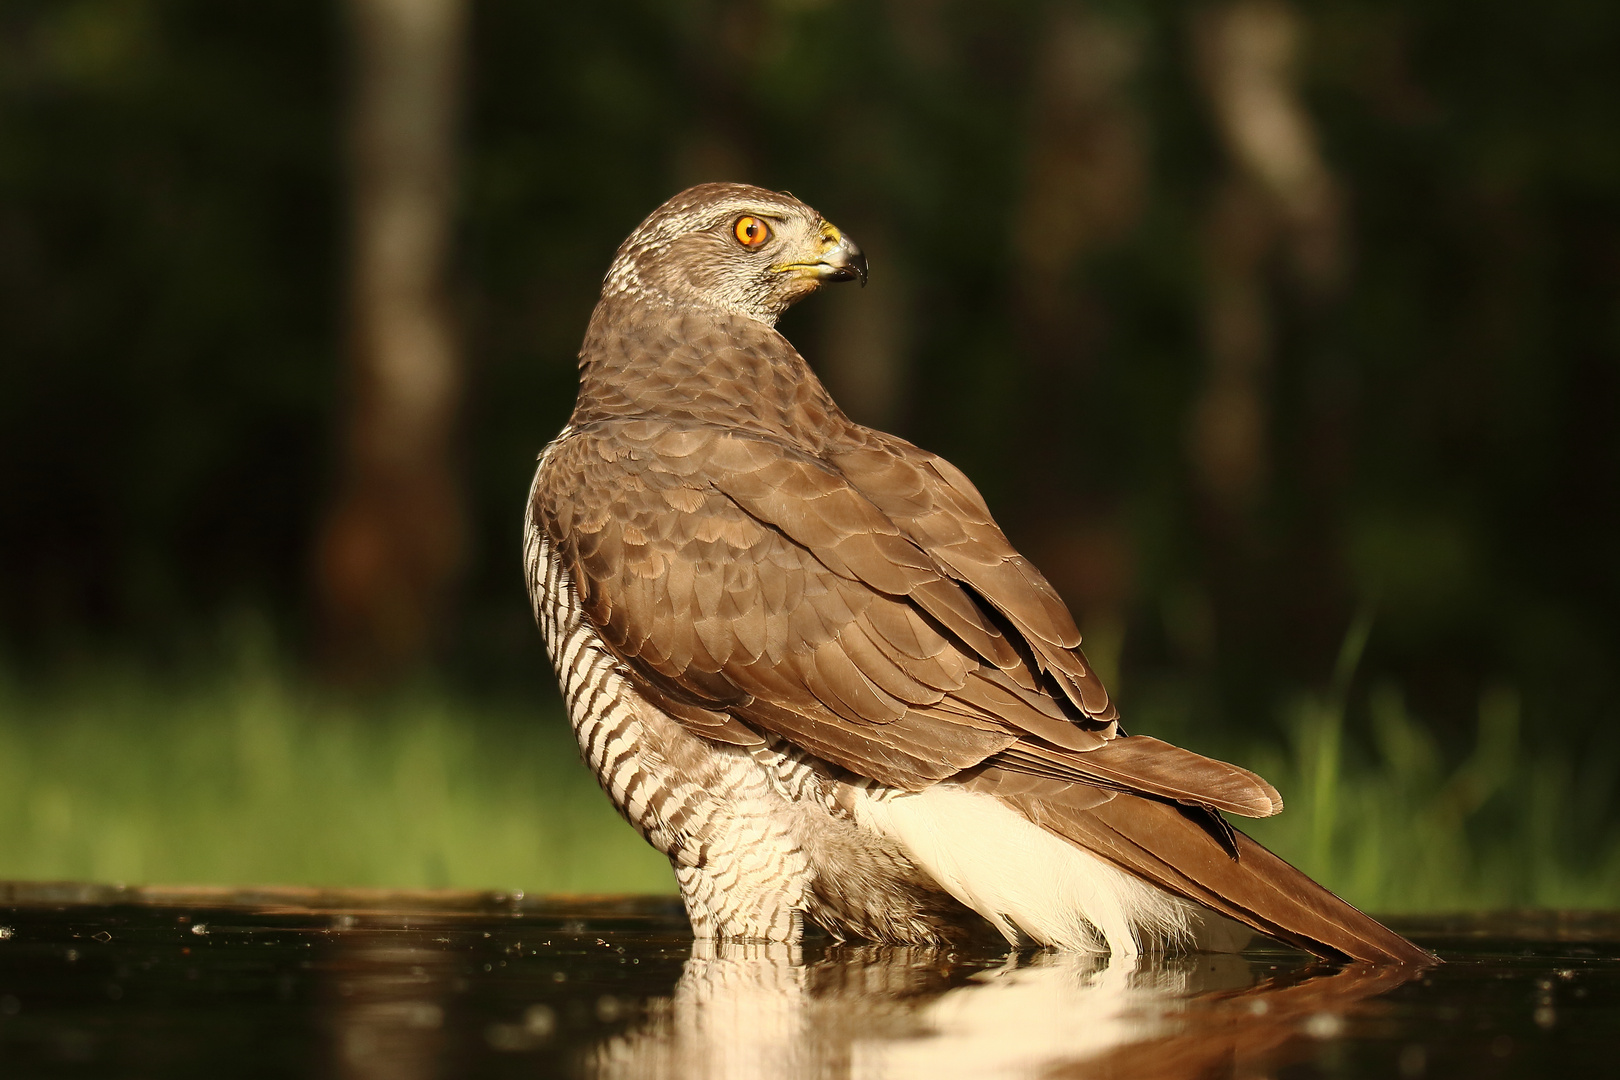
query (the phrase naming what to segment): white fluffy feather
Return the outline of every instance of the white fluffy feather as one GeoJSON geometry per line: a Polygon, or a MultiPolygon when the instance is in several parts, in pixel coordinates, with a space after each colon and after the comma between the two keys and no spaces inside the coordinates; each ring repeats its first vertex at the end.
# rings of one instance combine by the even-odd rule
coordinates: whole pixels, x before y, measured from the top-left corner
{"type": "Polygon", "coordinates": [[[1116,957],[1134,955],[1154,945],[1186,943],[1202,937],[1199,914],[1192,905],[1119,869],[1035,824],[991,794],[968,791],[945,782],[915,793],[874,794],[856,806],[859,822],[894,839],[945,890],[993,924],[1012,943],[1027,939],[1054,947],[1110,952],[1116,957]]]}

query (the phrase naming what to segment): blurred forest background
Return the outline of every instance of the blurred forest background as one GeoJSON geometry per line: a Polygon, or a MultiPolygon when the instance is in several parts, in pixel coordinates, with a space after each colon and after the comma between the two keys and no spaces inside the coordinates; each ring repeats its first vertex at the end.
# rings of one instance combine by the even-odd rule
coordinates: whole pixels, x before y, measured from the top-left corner
{"type": "Polygon", "coordinates": [[[518,535],[533,459],[572,408],[575,351],[613,248],[652,207],[689,182],[737,178],[795,192],[861,241],[872,286],[818,295],[782,323],[851,414],[946,455],[976,479],[1009,533],[1069,599],[1131,727],[1255,765],[1282,788],[1291,810],[1254,831],[1357,902],[1385,909],[1620,902],[1620,105],[1620,6],[1600,0],[1215,0],[1193,4],[1130,0],[625,0],[569,5],[522,0],[3,0],[0,4],[0,836],[0,876],[669,890],[669,871],[618,821],[576,760],[521,584],[518,535]]]}

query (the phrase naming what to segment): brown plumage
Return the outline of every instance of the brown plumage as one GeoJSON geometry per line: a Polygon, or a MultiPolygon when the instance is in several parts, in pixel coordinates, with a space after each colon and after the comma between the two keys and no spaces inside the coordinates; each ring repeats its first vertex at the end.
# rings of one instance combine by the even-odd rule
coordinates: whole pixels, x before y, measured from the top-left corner
{"type": "Polygon", "coordinates": [[[710,881],[714,836],[746,826],[704,824],[713,816],[782,819],[786,918],[790,936],[803,912],[835,931],[913,939],[931,936],[947,892],[1012,935],[1028,930],[929,871],[929,855],[890,827],[876,803],[932,789],[997,800],[1048,832],[1153,886],[1315,952],[1367,960],[1423,961],[1427,955],[1350,907],[1231,828],[1218,812],[1264,817],[1282,809],[1279,793],[1254,773],[1141,736],[1122,736],[1109,694],[1082,653],[1074,618],[1044,577],[1010,545],[970,480],[942,458],[847,419],[773,321],[822,282],[866,275],[860,251],[814,211],[791,197],[739,185],[702,185],[665,203],[621,247],[581,349],[579,399],[569,425],[545,453],[530,496],[528,545],[531,589],[588,758],[624,813],[674,861],[697,926],[723,936],[753,936],[761,922],[718,912],[736,895],[768,887],[742,873],[710,881]],[[667,740],[733,768],[760,768],[783,806],[739,812],[740,802],[672,792],[667,740]],[[584,715],[607,701],[625,712],[612,722],[584,715]],[[586,677],[579,655],[601,655],[604,675],[586,677]],[[768,240],[745,244],[746,222],[765,223],[768,240]],[[826,821],[800,821],[809,804],[825,805],[826,821]],[[671,724],[668,735],[633,725],[671,724]]]}

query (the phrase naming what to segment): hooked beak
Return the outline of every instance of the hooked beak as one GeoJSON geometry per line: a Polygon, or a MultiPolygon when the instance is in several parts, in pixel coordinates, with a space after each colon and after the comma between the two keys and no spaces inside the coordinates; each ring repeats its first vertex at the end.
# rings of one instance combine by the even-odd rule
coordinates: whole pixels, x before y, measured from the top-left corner
{"type": "Polygon", "coordinates": [[[868,273],[866,256],[848,235],[837,232],[835,245],[825,253],[817,264],[822,281],[839,282],[858,279],[862,287],[866,285],[868,273]]]}
{"type": "Polygon", "coordinates": [[[792,271],[821,283],[858,280],[864,288],[867,280],[867,262],[863,252],[851,239],[829,223],[824,223],[821,232],[820,252],[816,260],[781,264],[773,268],[778,271],[792,271]]]}

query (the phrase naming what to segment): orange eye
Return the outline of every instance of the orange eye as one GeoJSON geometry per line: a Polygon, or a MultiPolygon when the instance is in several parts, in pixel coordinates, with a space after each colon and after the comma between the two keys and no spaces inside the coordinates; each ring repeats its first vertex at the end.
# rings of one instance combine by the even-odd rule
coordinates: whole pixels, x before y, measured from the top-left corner
{"type": "Polygon", "coordinates": [[[756,248],[771,238],[771,231],[767,224],[758,218],[744,215],[737,220],[734,227],[734,235],[737,241],[745,247],[756,248]]]}

